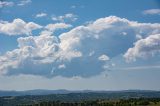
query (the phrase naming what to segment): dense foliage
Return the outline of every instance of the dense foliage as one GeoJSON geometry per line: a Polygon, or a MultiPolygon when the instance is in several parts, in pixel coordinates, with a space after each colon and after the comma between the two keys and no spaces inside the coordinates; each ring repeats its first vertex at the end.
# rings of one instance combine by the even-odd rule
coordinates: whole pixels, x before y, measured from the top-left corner
{"type": "Polygon", "coordinates": [[[74,102],[69,102],[53,101],[48,101],[47,103],[47,101],[31,104],[21,104],[17,106],[160,106],[160,98],[143,98],[135,99],[131,98],[133,99],[128,99],[112,100],[98,100],[90,101],[92,100],[88,101],[74,102]]]}
{"type": "Polygon", "coordinates": [[[159,102],[160,100],[160,93],[159,91],[155,92],[139,92],[135,91],[130,92],[122,91],[124,92],[119,92],[115,91],[117,92],[98,92],[78,93],[59,94],[43,95],[37,95],[19,96],[10,96],[0,97],[0,106],[41,106],[146,106],[149,104],[152,106],[160,106],[159,102]]]}

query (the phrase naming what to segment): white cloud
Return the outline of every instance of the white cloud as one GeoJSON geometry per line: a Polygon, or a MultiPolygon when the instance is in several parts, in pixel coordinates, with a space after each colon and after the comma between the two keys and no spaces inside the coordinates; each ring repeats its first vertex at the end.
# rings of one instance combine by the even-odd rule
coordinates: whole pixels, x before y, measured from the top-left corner
{"type": "Polygon", "coordinates": [[[65,22],[66,21],[76,21],[78,19],[77,15],[71,14],[73,13],[69,13],[67,14],[66,14],[62,16],[52,16],[52,20],[55,21],[65,22]]]}
{"type": "Polygon", "coordinates": [[[104,54],[100,56],[99,55],[98,60],[103,61],[107,61],[111,59],[106,55],[104,54]]]}
{"type": "Polygon", "coordinates": [[[150,15],[160,15],[160,9],[151,9],[143,11],[143,14],[150,15]]]}
{"type": "Polygon", "coordinates": [[[65,64],[62,64],[58,66],[59,69],[63,69],[66,68],[65,64]]]}
{"type": "MultiPolygon", "coordinates": [[[[86,25],[79,26],[74,28],[68,32],[60,34],[59,36],[53,36],[50,31],[44,31],[38,36],[22,37],[18,39],[18,43],[19,47],[16,49],[5,54],[0,56],[0,72],[10,74],[10,75],[15,74],[30,74],[46,76],[54,76],[58,75],[70,77],[77,76],[81,76],[86,77],[95,75],[99,74],[104,71],[108,68],[106,61],[98,61],[97,57],[99,57],[103,54],[107,54],[108,58],[109,56],[111,61],[114,56],[116,56],[124,53],[133,46],[133,43],[137,41],[136,35],[141,35],[143,39],[148,37],[152,35],[156,35],[160,33],[160,24],[156,23],[157,24],[145,23],[139,23],[134,21],[130,21],[126,19],[113,16],[108,17],[104,18],[97,19],[97,20],[86,25]],[[66,67],[63,70],[65,71],[58,71],[61,69],[57,68],[64,63],[66,67]],[[122,33],[127,32],[127,35],[123,36],[122,33]],[[55,71],[51,75],[52,71],[55,71]],[[94,53],[91,52],[94,51],[94,53]]],[[[101,60],[107,60],[106,56],[102,56],[101,60]]]]}
{"type": "Polygon", "coordinates": [[[129,48],[127,52],[125,53],[124,57],[129,61],[135,61],[137,57],[138,58],[147,58],[151,56],[153,56],[157,53],[160,53],[160,34],[155,34],[157,35],[151,35],[148,37],[147,38],[138,40],[135,44],[133,48],[129,48]]]}
{"type": "Polygon", "coordinates": [[[142,37],[140,34],[136,34],[136,37],[138,40],[143,38],[142,37]]]}
{"type": "MultiPolygon", "coordinates": [[[[95,51],[96,54],[96,50],[93,49],[99,49],[98,51],[105,52],[103,53],[109,52],[109,55],[115,53],[112,51],[116,51],[119,47],[123,48],[127,50],[128,48],[125,46],[131,46],[137,39],[135,35],[137,34],[141,34],[141,36],[146,37],[152,34],[160,33],[160,24],[153,24],[143,23],[139,23],[132,21],[127,20],[127,19],[120,18],[113,16],[109,16],[111,17],[101,18],[90,24],[86,26],[79,26],[66,33],[64,33],[59,36],[61,41],[60,46],[65,50],[69,50],[72,48],[82,51],[86,51],[84,50],[91,51],[95,51]],[[131,33],[127,35],[125,37],[120,34],[125,31],[127,33],[131,33]],[[127,41],[130,42],[130,45],[125,45],[127,44],[123,41],[127,41]],[[119,40],[115,40],[115,38],[117,39],[119,40]]],[[[122,53],[122,51],[118,51],[118,52],[122,53]]]]}
{"type": "MultiPolygon", "coordinates": [[[[1,63],[0,69],[0,73],[3,74],[7,73],[7,71],[11,69],[15,69],[20,68],[22,71],[22,69],[28,67],[29,69],[28,65],[33,65],[34,68],[36,65],[40,65],[39,67],[44,64],[49,64],[58,60],[59,61],[66,61],[71,59],[72,58],[80,57],[81,55],[81,53],[80,52],[72,51],[62,51],[59,45],[57,37],[49,35],[52,33],[41,33],[41,35],[39,36],[34,36],[22,37],[18,38],[18,46],[19,48],[12,51],[8,51],[5,55],[1,56],[0,57],[0,65],[1,63]]],[[[63,65],[61,65],[57,68],[65,68],[65,66],[63,65]]],[[[31,71],[33,72],[27,72],[30,73],[34,73],[32,69],[31,71]]],[[[36,73],[38,74],[38,70],[36,73]]],[[[46,70],[49,71],[51,70],[46,70]]],[[[39,74],[41,74],[40,72],[39,74]]]]}
{"type": "Polygon", "coordinates": [[[35,61],[35,62],[42,63],[48,63],[54,61],[54,57],[56,50],[57,52],[59,48],[58,47],[58,41],[56,37],[54,36],[53,36],[46,34],[41,34],[40,36],[36,36],[22,37],[18,38],[18,43],[19,49],[21,52],[21,53],[25,52],[27,56],[31,57],[32,58],[36,58],[35,61]],[[23,51],[26,49],[27,49],[27,51],[23,51]],[[37,62],[36,60],[37,58],[37,62]],[[41,59],[38,59],[39,58],[41,59]]]}
{"type": "Polygon", "coordinates": [[[64,23],[56,23],[54,24],[48,24],[45,28],[50,31],[54,31],[53,32],[58,29],[66,29],[72,27],[72,25],[64,23]]]}
{"type": "Polygon", "coordinates": [[[30,62],[32,65],[44,63],[43,64],[49,63],[55,60],[55,58],[51,55],[54,55],[58,48],[57,41],[57,39],[53,36],[47,35],[43,34],[45,35],[36,36],[22,37],[18,38],[18,46],[19,48],[12,51],[8,51],[5,55],[1,56],[0,57],[0,62],[1,66],[0,67],[1,73],[6,73],[10,68],[14,69],[19,68],[24,65],[26,64],[30,65],[26,62],[30,62]]]}
{"type": "Polygon", "coordinates": [[[10,22],[1,22],[0,25],[0,33],[3,33],[9,35],[22,35],[23,34],[30,35],[32,31],[33,30],[38,29],[43,27],[33,22],[29,22],[27,23],[21,19],[17,18],[19,19],[14,19],[13,22],[9,23],[10,22]]]}
{"type": "Polygon", "coordinates": [[[122,36],[123,34],[124,36],[128,34],[126,32],[122,32],[122,36]]]}
{"type": "Polygon", "coordinates": [[[48,15],[45,13],[40,13],[36,15],[36,18],[45,17],[48,15]]]}
{"type": "Polygon", "coordinates": [[[16,5],[23,6],[32,2],[31,0],[22,0],[16,5]]]}
{"type": "Polygon", "coordinates": [[[8,6],[13,6],[15,4],[13,2],[1,1],[0,2],[0,8],[8,6]]]}

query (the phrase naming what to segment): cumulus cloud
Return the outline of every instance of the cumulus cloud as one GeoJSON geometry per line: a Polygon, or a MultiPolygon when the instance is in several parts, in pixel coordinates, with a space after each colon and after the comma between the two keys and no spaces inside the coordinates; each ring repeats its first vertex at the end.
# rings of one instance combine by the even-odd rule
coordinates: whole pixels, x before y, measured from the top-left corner
{"type": "Polygon", "coordinates": [[[66,14],[62,16],[52,16],[52,20],[55,21],[65,22],[66,21],[76,21],[78,18],[78,16],[74,14],[70,13],[69,13],[67,14],[66,14]]]}
{"type": "Polygon", "coordinates": [[[104,54],[99,57],[97,58],[101,61],[106,61],[110,59],[107,55],[104,54]]]}
{"type": "Polygon", "coordinates": [[[51,36],[41,35],[37,37],[35,37],[31,36],[23,38],[22,37],[18,38],[18,46],[19,48],[12,51],[7,52],[5,55],[0,57],[0,61],[1,65],[0,68],[1,72],[5,72],[11,68],[13,69],[18,67],[19,68],[24,65],[25,66],[26,66],[25,64],[29,65],[30,63],[31,62],[32,64],[34,60],[35,62],[33,63],[45,63],[43,64],[50,62],[50,61],[54,61],[54,58],[50,58],[50,57],[57,49],[56,42],[57,42],[56,38],[55,38],[51,36]],[[50,52],[51,50],[52,52],[52,53],[50,52]],[[29,63],[27,63],[28,61],[29,63]]]}
{"type": "MultiPolygon", "coordinates": [[[[74,51],[65,52],[67,51],[61,51],[61,48],[59,48],[59,45],[57,37],[53,36],[52,36],[48,33],[43,33],[39,36],[34,36],[22,37],[18,38],[18,46],[19,48],[12,51],[8,51],[5,55],[1,56],[0,57],[0,65],[1,63],[0,70],[1,70],[0,72],[3,74],[7,73],[7,71],[11,69],[14,70],[20,69],[22,71],[19,73],[31,74],[35,74],[39,75],[43,74],[39,71],[44,69],[44,67],[53,62],[58,61],[62,61],[69,60],[72,58],[81,56],[82,55],[78,52],[74,51]],[[37,72],[36,67],[41,67],[37,72]],[[27,66],[28,68],[28,73],[27,70],[27,66]],[[31,68],[34,67],[33,69],[31,68]],[[33,70],[34,69],[36,70],[33,70]]],[[[45,74],[44,76],[51,73],[49,72],[52,70],[46,70],[45,74]]],[[[65,66],[64,65],[61,65],[57,68],[63,69],[61,68],[65,68],[65,66]]],[[[12,73],[17,74],[15,73],[11,71],[10,73],[12,73]]]]}
{"type": "Polygon", "coordinates": [[[56,23],[54,24],[48,24],[45,28],[50,31],[54,31],[53,32],[58,29],[66,29],[72,27],[72,25],[64,23],[56,23]]]}
{"type": "Polygon", "coordinates": [[[137,57],[138,58],[147,58],[151,56],[153,56],[158,53],[160,53],[160,34],[155,34],[157,35],[151,35],[148,37],[144,39],[138,40],[135,44],[133,48],[129,48],[127,52],[125,53],[124,57],[129,61],[135,61],[137,57]]]}
{"type": "Polygon", "coordinates": [[[0,2],[0,8],[8,6],[13,6],[15,4],[13,2],[1,1],[0,2]]]}
{"type": "Polygon", "coordinates": [[[160,9],[151,9],[143,11],[143,14],[150,15],[160,15],[160,9]]]}
{"type": "Polygon", "coordinates": [[[19,6],[23,6],[28,4],[32,2],[31,0],[21,0],[17,5],[19,6]]]}
{"type": "MultiPolygon", "coordinates": [[[[99,74],[106,70],[109,66],[106,61],[98,61],[98,57],[102,60],[106,60],[110,59],[110,62],[115,57],[126,52],[129,48],[133,47],[133,43],[137,41],[136,35],[141,35],[141,39],[146,39],[152,35],[156,35],[160,33],[160,24],[156,23],[155,24],[147,23],[139,23],[134,21],[130,21],[126,19],[113,16],[108,17],[97,19],[97,20],[86,25],[79,26],[74,28],[68,32],[60,34],[58,37],[51,35],[50,31],[46,31],[42,32],[39,36],[35,36],[21,37],[18,40],[18,48],[12,51],[10,51],[5,54],[0,56],[0,72],[8,75],[19,74],[31,74],[45,76],[55,76],[59,75],[68,77],[79,76],[83,77],[87,77],[99,74]],[[126,33],[124,37],[124,32],[126,33]]],[[[150,43],[153,45],[155,44],[150,43]]]]}
{"type": "Polygon", "coordinates": [[[22,34],[30,35],[32,31],[33,30],[38,29],[43,27],[33,22],[29,22],[27,23],[21,19],[17,18],[19,19],[14,19],[13,22],[9,22],[1,21],[0,24],[0,33],[2,33],[8,35],[24,35],[22,34]]]}
{"type": "Polygon", "coordinates": [[[36,15],[36,18],[46,17],[48,15],[45,13],[40,13],[36,15]]]}

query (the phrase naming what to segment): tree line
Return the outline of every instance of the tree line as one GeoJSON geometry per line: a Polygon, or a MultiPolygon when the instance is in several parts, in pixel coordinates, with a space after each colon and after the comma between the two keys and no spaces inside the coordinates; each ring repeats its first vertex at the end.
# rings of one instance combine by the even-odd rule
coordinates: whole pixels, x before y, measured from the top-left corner
{"type": "Polygon", "coordinates": [[[129,98],[131,99],[127,99],[111,100],[90,100],[86,101],[74,102],[70,102],[54,101],[46,101],[36,102],[32,104],[20,104],[17,106],[143,106],[154,105],[152,106],[159,104],[160,106],[160,98],[129,98]]]}

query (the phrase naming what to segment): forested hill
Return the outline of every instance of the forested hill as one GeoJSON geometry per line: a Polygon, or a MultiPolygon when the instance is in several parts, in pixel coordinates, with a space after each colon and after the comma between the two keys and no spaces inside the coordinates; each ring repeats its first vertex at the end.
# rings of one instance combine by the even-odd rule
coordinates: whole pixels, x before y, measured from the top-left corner
{"type": "Polygon", "coordinates": [[[40,89],[36,89],[34,90],[18,91],[8,91],[0,90],[0,97],[7,96],[19,96],[34,95],[42,95],[57,94],[62,94],[77,93],[108,93],[106,94],[115,93],[115,94],[119,93],[121,94],[130,92],[135,93],[143,93],[141,94],[146,93],[156,93],[160,91],[145,90],[130,90],[114,91],[101,91],[85,90],[78,90],[72,91],[63,89],[57,90],[48,90],[40,89]]]}
{"type": "Polygon", "coordinates": [[[41,95],[37,95],[19,96],[10,96],[0,97],[0,106],[15,106],[19,104],[32,104],[44,101],[53,101],[70,102],[89,101],[92,100],[116,100],[121,99],[138,98],[160,98],[160,91],[117,91],[103,92],[105,91],[99,92],[91,92],[87,91],[89,92],[70,93],[60,94],[41,95]]]}

